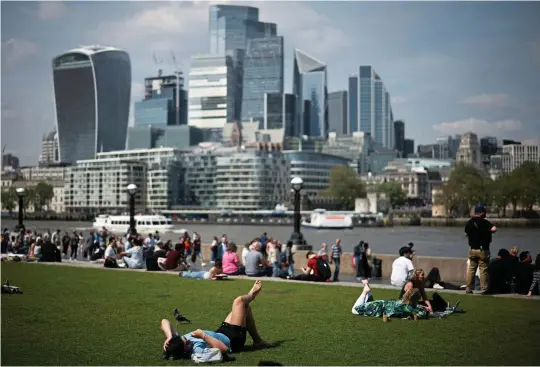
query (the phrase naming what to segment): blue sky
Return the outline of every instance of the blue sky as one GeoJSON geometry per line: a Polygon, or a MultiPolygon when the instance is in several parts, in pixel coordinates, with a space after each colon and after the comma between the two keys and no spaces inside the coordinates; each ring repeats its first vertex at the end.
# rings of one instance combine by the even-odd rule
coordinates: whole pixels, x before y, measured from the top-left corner
{"type": "Polygon", "coordinates": [[[285,36],[286,52],[286,90],[291,91],[293,49],[297,47],[328,64],[329,91],[346,89],[348,76],[356,72],[359,65],[372,65],[384,81],[393,99],[394,117],[406,120],[406,136],[416,139],[416,143],[430,143],[439,136],[468,131],[535,142],[540,141],[540,2],[498,2],[231,2],[87,2],[1,2],[1,32],[2,52],[1,79],[2,145],[21,158],[22,164],[34,164],[38,160],[42,135],[54,126],[54,116],[51,61],[54,56],[80,45],[97,44],[121,47],[131,55],[133,79],[132,100],[141,99],[143,78],[157,72],[152,55],[154,50],[165,71],[172,70],[171,49],[185,73],[189,72],[189,55],[208,51],[208,4],[225,3],[245,4],[259,7],[261,20],[278,23],[278,34],[285,36]]]}

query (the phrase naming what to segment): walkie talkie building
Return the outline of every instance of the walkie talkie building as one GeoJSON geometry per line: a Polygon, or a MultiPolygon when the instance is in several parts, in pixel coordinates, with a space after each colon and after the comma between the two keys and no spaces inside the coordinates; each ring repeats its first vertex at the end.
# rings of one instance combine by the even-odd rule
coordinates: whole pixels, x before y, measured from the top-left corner
{"type": "Polygon", "coordinates": [[[52,62],[55,107],[59,149],[59,161],[66,163],[73,163],[79,160],[94,159],[97,153],[118,150],[123,150],[125,146],[129,115],[131,86],[131,68],[129,56],[126,52],[112,47],[90,46],[74,49],[54,58],[52,62]]]}

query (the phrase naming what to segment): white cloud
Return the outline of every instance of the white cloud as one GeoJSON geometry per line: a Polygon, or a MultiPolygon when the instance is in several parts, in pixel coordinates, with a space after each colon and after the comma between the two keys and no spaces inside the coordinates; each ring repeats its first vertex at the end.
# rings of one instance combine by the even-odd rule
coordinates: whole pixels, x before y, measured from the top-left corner
{"type": "Polygon", "coordinates": [[[2,43],[2,56],[6,65],[9,67],[12,67],[20,64],[20,62],[24,60],[28,57],[37,54],[39,51],[39,47],[35,44],[29,41],[22,39],[12,38],[2,43]]]}
{"type": "MultiPolygon", "coordinates": [[[[105,42],[126,48],[144,45],[156,50],[168,50],[176,48],[182,38],[187,38],[193,42],[199,42],[201,52],[205,52],[208,47],[206,42],[208,31],[209,6],[215,4],[223,4],[224,2],[193,1],[195,2],[180,2],[158,3],[154,6],[140,11],[126,19],[110,22],[103,22],[86,34],[92,41],[105,42]]],[[[331,20],[326,16],[317,12],[306,3],[300,2],[279,2],[255,1],[244,4],[260,8],[260,20],[268,22],[278,23],[278,34],[285,36],[287,42],[296,47],[303,48],[310,53],[323,56],[337,52],[350,44],[350,39],[346,33],[333,24],[331,20]]],[[[234,1],[234,5],[242,5],[245,3],[234,1]]]]}
{"type": "Polygon", "coordinates": [[[464,99],[461,103],[480,107],[500,107],[507,106],[510,101],[510,96],[504,93],[500,93],[488,94],[484,93],[477,95],[468,97],[464,99]]]}
{"type": "Polygon", "coordinates": [[[490,122],[482,119],[472,118],[450,122],[444,122],[434,125],[433,129],[441,133],[450,135],[453,134],[461,134],[471,132],[481,135],[485,135],[498,136],[505,133],[520,131],[522,128],[522,121],[509,119],[505,120],[490,122]]]}
{"type": "Polygon", "coordinates": [[[130,106],[129,121],[128,126],[134,126],[134,106],[135,102],[139,101],[143,98],[144,94],[145,87],[144,83],[132,83],[131,88],[131,95],[130,106]]]}
{"type": "Polygon", "coordinates": [[[407,103],[407,98],[406,98],[402,96],[391,96],[391,104],[394,105],[398,105],[407,103]]]}
{"type": "Polygon", "coordinates": [[[67,14],[67,7],[65,3],[60,1],[43,1],[39,2],[37,14],[38,18],[42,20],[47,20],[60,18],[67,14]]]}

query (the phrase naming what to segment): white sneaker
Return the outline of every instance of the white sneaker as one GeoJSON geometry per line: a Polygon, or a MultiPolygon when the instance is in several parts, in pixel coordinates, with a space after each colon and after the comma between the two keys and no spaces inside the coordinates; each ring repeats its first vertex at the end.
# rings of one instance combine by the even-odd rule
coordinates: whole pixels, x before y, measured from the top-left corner
{"type": "Polygon", "coordinates": [[[434,289],[444,289],[444,287],[437,283],[436,282],[433,286],[434,289]]]}

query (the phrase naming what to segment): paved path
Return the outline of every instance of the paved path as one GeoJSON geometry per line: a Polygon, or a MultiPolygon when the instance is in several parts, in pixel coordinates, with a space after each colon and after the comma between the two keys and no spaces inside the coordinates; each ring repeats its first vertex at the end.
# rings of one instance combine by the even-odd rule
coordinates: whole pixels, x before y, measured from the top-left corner
{"type": "MultiPolygon", "coordinates": [[[[31,262],[27,264],[35,264],[53,266],[63,266],[89,268],[100,269],[108,271],[122,271],[145,272],[147,271],[144,269],[131,269],[119,268],[115,269],[107,268],[103,268],[102,264],[88,262],[86,261],[68,261],[70,260],[58,263],[31,262]]],[[[370,284],[371,288],[378,289],[385,289],[398,290],[398,288],[389,284],[387,279],[371,279],[370,284]]],[[[362,288],[363,284],[351,281],[343,281],[341,282],[328,282],[324,283],[314,282],[309,283],[323,286],[341,286],[362,288]]],[[[540,296],[527,297],[522,295],[512,294],[503,294],[499,295],[493,295],[490,297],[507,298],[515,298],[540,301],[540,296]]],[[[291,282],[305,284],[306,282],[292,280],[288,280],[280,278],[266,277],[264,281],[285,282],[291,282]]],[[[463,290],[456,290],[440,289],[442,290],[435,290],[440,293],[459,294],[466,296],[472,296],[470,295],[465,295],[463,290]]],[[[178,272],[170,272],[158,271],[153,273],[171,276],[178,276],[178,272]]],[[[229,276],[229,278],[234,279],[251,280],[252,278],[245,276],[229,276]]],[[[473,296],[480,296],[479,292],[472,295],[473,296]]]]}

